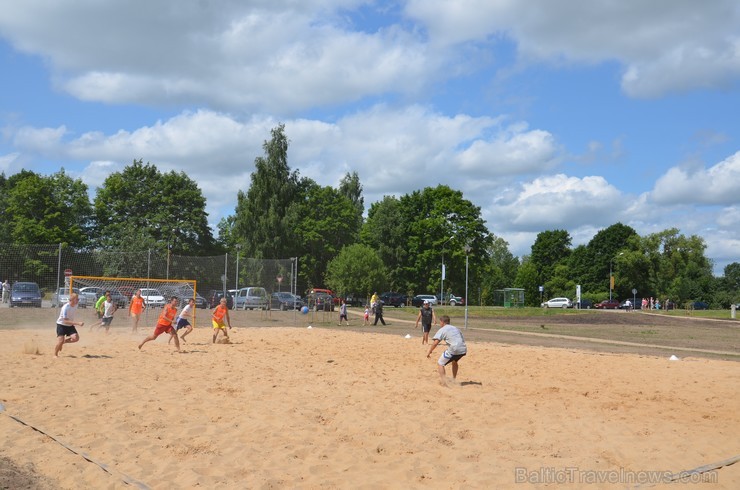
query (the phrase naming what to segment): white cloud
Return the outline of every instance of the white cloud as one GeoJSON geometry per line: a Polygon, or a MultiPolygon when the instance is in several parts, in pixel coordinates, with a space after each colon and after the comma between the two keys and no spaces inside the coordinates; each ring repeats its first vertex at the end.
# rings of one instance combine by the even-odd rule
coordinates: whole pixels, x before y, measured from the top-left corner
{"type": "Polygon", "coordinates": [[[495,201],[487,208],[490,214],[489,221],[500,224],[504,231],[538,231],[556,229],[564,229],[569,230],[588,225],[601,225],[608,226],[617,221],[624,209],[622,194],[602,177],[594,176],[579,178],[560,174],[541,177],[522,184],[518,190],[512,190],[509,195],[495,201]]]}
{"type": "Polygon", "coordinates": [[[532,0],[528,2],[475,0],[450,2],[446,0],[410,0],[407,9],[407,14],[428,28],[433,43],[492,42],[502,35],[516,42],[522,61],[537,61],[597,63],[616,60],[625,67],[622,83],[623,91],[634,97],[657,97],[667,92],[703,88],[723,88],[729,86],[740,77],[740,10],[734,0],[721,0],[699,3],[693,0],[654,0],[646,2],[599,0],[584,1],[580,0],[532,0]]]}
{"type": "Polygon", "coordinates": [[[668,170],[666,174],[660,177],[656,183],[652,196],[653,201],[662,204],[686,204],[723,205],[736,204],[740,198],[740,151],[721,162],[709,168],[692,166],[674,167],[668,170]]]}

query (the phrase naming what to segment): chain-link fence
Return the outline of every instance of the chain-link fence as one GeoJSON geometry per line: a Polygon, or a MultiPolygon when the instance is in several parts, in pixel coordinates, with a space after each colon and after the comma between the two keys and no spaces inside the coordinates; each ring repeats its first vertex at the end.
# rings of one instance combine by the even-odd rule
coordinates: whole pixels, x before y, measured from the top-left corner
{"type": "Polygon", "coordinates": [[[70,275],[108,277],[155,279],[181,279],[196,280],[198,293],[205,296],[211,291],[222,291],[256,286],[264,288],[268,293],[285,291],[296,294],[298,265],[296,259],[259,259],[240,257],[239,253],[204,257],[184,256],[153,250],[141,252],[130,252],[122,250],[79,250],[63,245],[34,245],[0,244],[0,280],[11,285],[17,282],[34,282],[40,286],[43,297],[42,306],[50,306],[52,293],[65,284],[65,277],[70,275]]]}

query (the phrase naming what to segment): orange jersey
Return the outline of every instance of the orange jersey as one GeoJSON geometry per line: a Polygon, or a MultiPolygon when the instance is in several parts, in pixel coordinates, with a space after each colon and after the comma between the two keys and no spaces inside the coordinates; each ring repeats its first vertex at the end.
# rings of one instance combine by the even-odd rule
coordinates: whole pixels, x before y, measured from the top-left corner
{"type": "Polygon", "coordinates": [[[217,321],[218,322],[222,322],[223,319],[227,312],[227,307],[228,306],[219,304],[215,309],[212,316],[213,320],[217,321]]]}
{"type": "Polygon", "coordinates": [[[159,318],[158,323],[164,325],[171,325],[176,317],[177,315],[177,308],[171,305],[172,304],[167,304],[163,309],[162,313],[161,313],[159,318]]]}
{"type": "Polygon", "coordinates": [[[142,313],[144,308],[144,298],[140,296],[132,296],[131,300],[130,309],[130,313],[138,315],[142,313]]]}

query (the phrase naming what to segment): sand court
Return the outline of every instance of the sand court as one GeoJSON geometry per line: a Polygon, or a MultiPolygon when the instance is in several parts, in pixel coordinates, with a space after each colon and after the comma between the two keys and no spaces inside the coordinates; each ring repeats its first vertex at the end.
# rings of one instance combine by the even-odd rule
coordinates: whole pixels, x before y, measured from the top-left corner
{"type": "MultiPolygon", "coordinates": [[[[460,361],[459,387],[440,387],[435,365],[439,349],[428,359],[419,338],[373,332],[359,333],[333,328],[234,328],[230,344],[211,344],[211,329],[195,328],[179,355],[164,335],[138,352],[136,345],[149,331],[133,335],[122,329],[107,334],[82,330],[80,343],[65,345],[61,359],[53,359],[54,330],[0,330],[0,361],[5,375],[0,383],[0,399],[6,410],[0,417],[0,455],[46,479],[53,488],[130,488],[129,483],[150,488],[514,488],[543,483],[549,488],[667,487],[666,475],[740,456],[740,363],[730,361],[609,354],[469,341],[469,354],[460,361]],[[36,431],[13,420],[9,414],[42,431],[36,431]]],[[[740,463],[692,477],[702,487],[740,489],[740,463]]]]}

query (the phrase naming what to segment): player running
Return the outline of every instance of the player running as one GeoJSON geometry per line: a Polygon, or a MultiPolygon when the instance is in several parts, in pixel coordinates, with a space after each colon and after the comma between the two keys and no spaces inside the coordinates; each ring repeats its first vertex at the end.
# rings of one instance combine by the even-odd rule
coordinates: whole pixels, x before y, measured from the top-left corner
{"type": "Polygon", "coordinates": [[[157,324],[153,333],[145,338],[138,346],[140,351],[145,343],[155,340],[157,337],[163,333],[168,333],[174,338],[175,342],[176,350],[180,352],[180,345],[176,330],[174,329],[172,325],[177,315],[177,308],[178,298],[173,296],[168,304],[164,307],[157,324]]]}
{"type": "Polygon", "coordinates": [[[227,300],[225,297],[220,299],[220,304],[213,310],[212,317],[212,325],[214,330],[212,343],[216,343],[219,332],[222,332],[227,340],[229,337],[226,327],[227,323],[230,330],[232,328],[227,305],[227,300]],[[224,318],[226,319],[226,323],[224,322],[224,318]]]}

